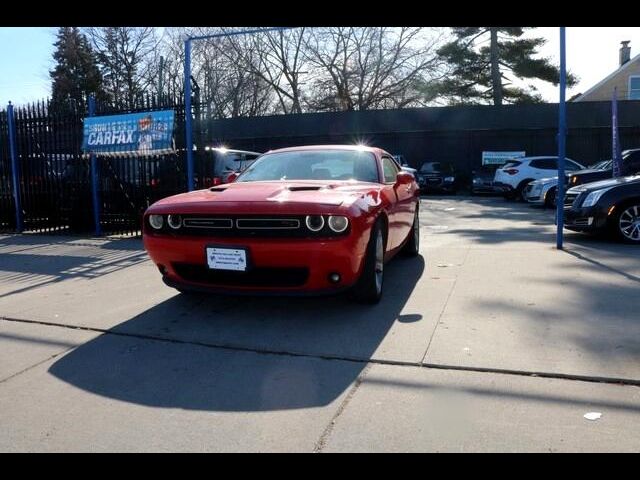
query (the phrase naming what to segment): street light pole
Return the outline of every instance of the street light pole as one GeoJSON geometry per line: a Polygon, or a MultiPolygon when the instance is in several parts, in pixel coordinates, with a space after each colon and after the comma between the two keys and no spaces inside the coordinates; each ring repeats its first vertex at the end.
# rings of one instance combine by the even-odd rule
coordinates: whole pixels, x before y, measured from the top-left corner
{"type": "Polygon", "coordinates": [[[187,171],[187,190],[191,192],[194,188],[194,173],[193,150],[192,127],[192,118],[190,66],[191,62],[191,42],[192,38],[188,37],[185,41],[185,54],[184,77],[184,87],[185,123],[186,147],[187,171]]]}
{"type": "Polygon", "coordinates": [[[194,181],[193,137],[192,109],[191,94],[191,42],[195,40],[199,40],[250,34],[271,31],[280,31],[296,27],[275,27],[271,28],[265,28],[237,31],[225,33],[197,36],[190,36],[185,39],[184,89],[185,119],[185,138],[187,169],[187,188],[189,192],[195,189],[194,181]]]}
{"type": "Polygon", "coordinates": [[[558,183],[556,199],[557,209],[557,249],[562,251],[563,247],[564,210],[565,182],[565,166],[566,144],[566,105],[565,101],[566,79],[566,56],[565,27],[560,27],[560,92],[559,115],[558,150],[558,183]]]}

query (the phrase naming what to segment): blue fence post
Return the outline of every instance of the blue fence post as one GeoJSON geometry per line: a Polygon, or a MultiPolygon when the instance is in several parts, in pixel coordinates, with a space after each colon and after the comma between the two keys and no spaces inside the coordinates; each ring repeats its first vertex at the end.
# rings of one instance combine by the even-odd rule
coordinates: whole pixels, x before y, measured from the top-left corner
{"type": "Polygon", "coordinates": [[[23,214],[21,204],[20,171],[20,167],[16,153],[16,136],[15,127],[14,108],[10,101],[7,107],[7,112],[9,144],[9,149],[12,172],[12,180],[16,222],[16,231],[20,234],[23,230],[23,214]]]}
{"type": "MultiPolygon", "coordinates": [[[[93,206],[94,228],[94,232],[96,236],[101,236],[100,213],[99,186],[99,175],[96,155],[94,152],[90,152],[90,165],[91,175],[92,197],[93,206]]],[[[88,115],[92,118],[95,114],[95,98],[92,94],[88,100],[88,115]]]]}
{"type": "Polygon", "coordinates": [[[187,190],[190,191],[194,190],[194,167],[193,150],[192,125],[191,109],[192,111],[191,98],[190,71],[191,59],[191,38],[187,38],[185,41],[185,53],[184,76],[185,116],[185,137],[187,168],[187,190]]]}
{"type": "Polygon", "coordinates": [[[560,27],[560,90],[559,113],[558,154],[558,182],[556,202],[557,204],[557,250],[563,249],[564,205],[565,160],[566,150],[566,105],[565,101],[566,79],[566,56],[565,27],[560,27]]]}

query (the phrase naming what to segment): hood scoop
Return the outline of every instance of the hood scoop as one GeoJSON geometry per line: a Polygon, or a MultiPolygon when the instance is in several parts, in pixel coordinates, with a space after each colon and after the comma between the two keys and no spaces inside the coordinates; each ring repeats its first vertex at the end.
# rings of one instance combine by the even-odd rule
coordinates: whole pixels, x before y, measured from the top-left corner
{"type": "Polygon", "coordinates": [[[294,192],[301,191],[318,191],[322,189],[324,187],[318,186],[290,186],[292,187],[287,187],[287,190],[294,192]]]}
{"type": "Polygon", "coordinates": [[[209,190],[209,191],[214,192],[221,192],[225,191],[228,187],[211,187],[209,190]]]}

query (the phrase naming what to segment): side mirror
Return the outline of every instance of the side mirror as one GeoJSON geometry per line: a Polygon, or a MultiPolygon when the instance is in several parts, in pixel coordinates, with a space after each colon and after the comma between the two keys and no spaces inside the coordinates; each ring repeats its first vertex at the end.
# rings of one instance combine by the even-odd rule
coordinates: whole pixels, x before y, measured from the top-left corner
{"type": "Polygon", "coordinates": [[[412,173],[404,171],[400,171],[399,173],[398,171],[396,183],[398,185],[410,184],[414,181],[414,177],[412,173]]]}
{"type": "Polygon", "coordinates": [[[236,180],[239,175],[237,172],[233,172],[229,174],[227,178],[227,183],[232,183],[236,180]]]}

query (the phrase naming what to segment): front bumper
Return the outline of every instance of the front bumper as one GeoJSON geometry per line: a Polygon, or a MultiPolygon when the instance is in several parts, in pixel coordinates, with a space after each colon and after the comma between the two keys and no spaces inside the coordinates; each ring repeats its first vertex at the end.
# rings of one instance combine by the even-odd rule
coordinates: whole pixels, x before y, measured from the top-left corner
{"type": "Polygon", "coordinates": [[[499,193],[500,191],[496,187],[492,181],[480,181],[476,182],[472,182],[471,189],[472,193],[499,193]]]}
{"type": "Polygon", "coordinates": [[[566,229],[574,231],[587,232],[595,232],[607,228],[608,224],[608,220],[607,213],[596,207],[581,208],[571,207],[565,207],[564,212],[564,225],[566,229]]]}
{"type": "Polygon", "coordinates": [[[260,293],[317,294],[341,291],[355,284],[360,274],[368,240],[368,231],[358,234],[353,231],[345,237],[311,239],[253,238],[217,238],[144,234],[143,239],[144,245],[151,258],[163,274],[163,281],[174,288],[225,293],[260,293]],[[205,248],[212,245],[219,247],[243,247],[247,248],[248,266],[246,273],[231,272],[208,269],[205,248]],[[328,278],[333,273],[340,274],[340,281],[335,283],[328,278]]]}
{"type": "Polygon", "coordinates": [[[543,205],[545,204],[545,189],[541,186],[537,187],[533,187],[529,185],[525,188],[524,195],[527,201],[532,204],[543,205]]]}
{"type": "Polygon", "coordinates": [[[500,182],[494,182],[494,188],[497,193],[500,193],[505,195],[514,193],[515,189],[511,185],[500,182]]]}
{"type": "Polygon", "coordinates": [[[443,179],[439,178],[438,179],[432,178],[431,179],[427,178],[424,179],[418,178],[418,184],[421,191],[428,192],[452,192],[456,190],[455,182],[445,182],[443,179]]]}

